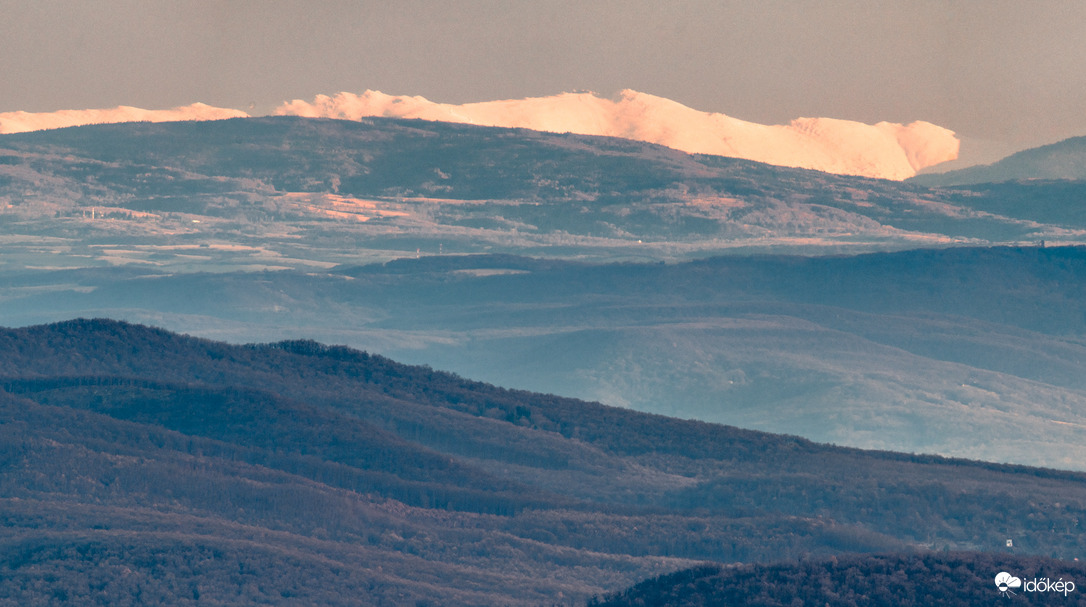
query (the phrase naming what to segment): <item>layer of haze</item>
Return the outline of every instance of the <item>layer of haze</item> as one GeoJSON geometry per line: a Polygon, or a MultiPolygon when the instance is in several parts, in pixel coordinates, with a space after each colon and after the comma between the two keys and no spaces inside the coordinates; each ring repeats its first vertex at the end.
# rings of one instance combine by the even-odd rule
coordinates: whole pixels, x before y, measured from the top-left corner
{"type": "Polygon", "coordinates": [[[0,0],[0,112],[135,106],[166,109],[198,102],[264,114],[284,101],[343,91],[380,90],[393,95],[418,95],[448,104],[541,96],[584,89],[609,97],[626,88],[672,99],[687,106],[764,124],[782,124],[801,116],[819,116],[871,123],[927,121],[956,131],[963,140],[962,155],[994,155],[1086,133],[1086,35],[1086,3],[1067,1],[964,0],[953,2],[917,0],[886,2],[831,0],[814,3],[795,2],[608,0],[336,1],[235,0],[226,4],[193,0],[88,0],[80,2],[0,0]]]}

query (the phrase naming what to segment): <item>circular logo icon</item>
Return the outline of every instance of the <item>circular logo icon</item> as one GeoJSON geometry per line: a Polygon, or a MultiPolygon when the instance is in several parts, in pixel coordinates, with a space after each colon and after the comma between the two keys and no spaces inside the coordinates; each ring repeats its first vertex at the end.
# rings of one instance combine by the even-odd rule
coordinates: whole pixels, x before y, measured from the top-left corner
{"type": "Polygon", "coordinates": [[[1021,579],[1013,576],[1007,572],[1000,572],[995,577],[995,583],[1000,592],[1005,593],[1013,589],[1020,588],[1022,584],[1021,579]]]}

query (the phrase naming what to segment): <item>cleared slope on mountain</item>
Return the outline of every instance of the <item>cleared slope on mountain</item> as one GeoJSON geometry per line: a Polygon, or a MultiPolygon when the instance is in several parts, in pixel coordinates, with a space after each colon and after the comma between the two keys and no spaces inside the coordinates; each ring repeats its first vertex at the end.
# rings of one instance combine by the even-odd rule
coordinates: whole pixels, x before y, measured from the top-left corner
{"type": "Polygon", "coordinates": [[[830,173],[899,180],[915,175],[917,170],[957,158],[959,143],[950,130],[920,121],[905,125],[883,122],[873,125],[828,118],[799,118],[786,125],[763,125],[736,119],[723,114],[698,111],[667,99],[626,89],[613,100],[587,93],[566,93],[549,97],[494,101],[456,105],[436,103],[417,96],[390,96],[374,90],[358,95],[342,92],[334,96],[318,95],[312,103],[298,100],[281,105],[276,114],[356,120],[371,117],[417,118],[429,120],[625,138],[659,144],[691,153],[709,154],[753,160],[781,166],[811,169],[830,173]]]}
{"type": "Polygon", "coordinates": [[[762,562],[805,555],[950,547],[997,550],[1010,535],[1023,552],[1065,557],[1083,553],[1082,535],[1065,530],[1086,513],[1086,481],[1081,474],[826,447],[798,439],[649,415],[550,396],[505,390],[344,348],[297,340],[264,346],[232,346],[122,323],[82,320],[0,332],[0,407],[4,412],[0,491],[7,522],[0,534],[0,597],[25,602],[40,600],[164,603],[231,602],[355,604],[361,603],[526,604],[585,599],[702,560],[762,562]]]}

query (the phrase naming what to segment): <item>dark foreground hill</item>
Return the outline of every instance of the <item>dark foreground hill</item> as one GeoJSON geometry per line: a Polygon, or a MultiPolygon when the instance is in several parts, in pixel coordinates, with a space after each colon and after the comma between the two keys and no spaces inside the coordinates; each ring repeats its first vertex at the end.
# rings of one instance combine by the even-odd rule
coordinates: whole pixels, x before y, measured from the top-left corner
{"type": "Polygon", "coordinates": [[[592,603],[595,607],[627,607],[657,605],[676,607],[711,605],[803,606],[808,605],[829,606],[890,605],[898,607],[987,606],[998,604],[1001,598],[1014,599],[1007,605],[1085,605],[1086,564],[1007,554],[943,553],[933,554],[854,556],[771,565],[705,566],[659,577],[592,603]],[[1018,579],[1020,586],[1001,589],[994,579],[1003,571],[1018,579]]]}
{"type": "Polygon", "coordinates": [[[924,553],[931,550],[1005,551],[1008,538],[1018,553],[1067,559],[1086,554],[1079,523],[1086,514],[1086,476],[1077,473],[829,447],[794,438],[633,412],[591,403],[499,388],[353,350],[304,341],[238,347],[111,320],[80,320],[0,332],[0,600],[7,604],[397,604],[420,605],[544,604],[580,601],[704,561],[753,562],[865,552],[924,553]]]}

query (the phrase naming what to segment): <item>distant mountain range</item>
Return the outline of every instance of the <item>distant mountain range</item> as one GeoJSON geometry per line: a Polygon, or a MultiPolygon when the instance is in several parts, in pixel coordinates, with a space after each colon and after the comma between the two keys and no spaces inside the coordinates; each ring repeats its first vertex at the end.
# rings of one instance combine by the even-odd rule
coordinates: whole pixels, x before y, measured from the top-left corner
{"type": "MultiPolygon", "coordinates": [[[[79,320],[0,332],[0,508],[0,600],[20,604],[361,604],[534,605],[588,600],[655,576],[709,561],[763,563],[823,555],[881,552],[908,563],[942,550],[984,551],[956,560],[978,571],[1000,554],[1029,555],[1070,559],[1086,551],[1078,525],[1086,516],[1086,477],[1074,473],[830,447],[794,438],[639,413],[563,398],[502,389],[353,350],[305,340],[234,346],[113,321],[79,320]]],[[[909,569],[912,585],[943,578],[909,569]]]]}
{"type": "MultiPolygon", "coordinates": [[[[835,174],[909,181],[927,186],[950,186],[1025,180],[1078,180],[1086,178],[1086,138],[1078,137],[1015,153],[992,164],[918,175],[919,170],[956,160],[960,144],[952,131],[920,120],[907,125],[883,122],[872,125],[830,118],[797,118],[787,125],[760,125],[716,113],[702,112],[661,97],[624,89],[611,100],[589,92],[564,93],[547,97],[472,103],[460,105],[437,103],[418,96],[397,96],[369,90],[359,94],[318,95],[311,101],[296,99],[276,107],[274,115],[342,119],[356,121],[373,118],[410,118],[431,121],[535,130],[542,132],[606,136],[658,144],[685,152],[751,160],[778,166],[810,169],[835,174]]],[[[195,104],[163,110],[152,110],[126,106],[103,109],[67,110],[39,113],[16,111],[0,113],[0,135],[87,125],[138,122],[203,121],[250,116],[246,111],[195,104]]]]}
{"type": "MultiPolygon", "coordinates": [[[[625,89],[613,101],[588,93],[566,93],[548,97],[455,105],[435,103],[421,97],[393,96],[370,90],[360,95],[344,92],[332,97],[320,95],[311,103],[299,100],[280,105],[275,114],[357,120],[373,117],[410,118],[565,133],[611,136],[654,143],[691,153],[712,154],[841,174],[900,180],[916,174],[917,170],[957,158],[959,143],[951,131],[922,121],[905,125],[883,122],[874,125],[824,118],[798,118],[788,125],[763,125],[740,120],[721,114],[698,111],[660,97],[625,89]]],[[[112,109],[74,110],[36,114],[24,112],[0,113],[0,134],[89,124],[143,121],[205,120],[247,116],[246,112],[197,104],[166,110],[146,110],[124,106],[112,109]]]]}
{"type": "Polygon", "coordinates": [[[46,268],[133,263],[189,269],[327,267],[334,264],[438,253],[506,253],[600,259],[684,259],[725,252],[855,252],[964,244],[1086,241],[1086,222],[1075,206],[1053,207],[1050,187],[1020,188],[1009,203],[1000,191],[932,188],[787,168],[716,156],[690,155],[664,147],[622,139],[383,118],[359,122],[279,117],[208,122],[100,125],[2,136],[0,140],[0,212],[9,219],[0,227],[8,263],[46,268]]]}
{"type": "Polygon", "coordinates": [[[671,100],[626,89],[611,100],[589,93],[569,93],[548,97],[452,105],[435,103],[421,97],[387,95],[374,90],[358,95],[344,92],[333,96],[318,96],[311,102],[296,100],[278,107],[276,114],[356,120],[371,117],[417,118],[448,122],[530,129],[549,132],[609,136],[659,144],[690,153],[707,154],[746,159],[781,166],[811,169],[837,174],[899,180],[914,175],[920,169],[957,158],[959,143],[950,130],[920,121],[905,125],[883,122],[873,125],[826,118],[799,118],[786,125],[763,125],[739,120],[722,114],[697,111],[671,100]]]}

